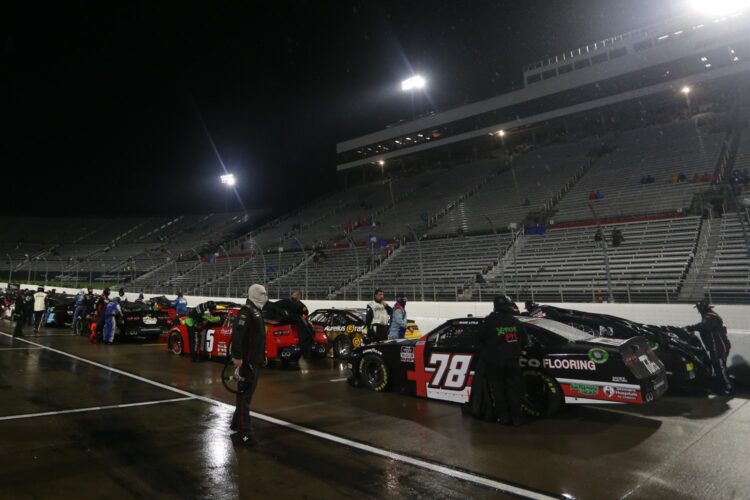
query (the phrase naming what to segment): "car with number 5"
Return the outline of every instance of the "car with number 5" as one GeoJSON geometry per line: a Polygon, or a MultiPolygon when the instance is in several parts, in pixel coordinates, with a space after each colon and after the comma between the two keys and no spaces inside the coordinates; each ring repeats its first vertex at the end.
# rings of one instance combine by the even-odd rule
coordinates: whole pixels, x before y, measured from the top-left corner
{"type": "MultiPolygon", "coordinates": [[[[643,338],[615,339],[596,337],[561,323],[544,318],[519,317],[529,337],[529,345],[525,346],[520,362],[525,386],[524,411],[532,416],[552,416],[566,404],[648,403],[661,396],[667,390],[667,381],[664,367],[643,338]]],[[[377,392],[388,390],[427,398],[466,404],[470,396],[475,367],[479,356],[477,338],[484,320],[480,318],[461,318],[449,320],[418,340],[393,340],[372,344],[355,349],[349,359],[349,382],[355,386],[363,386],[377,392]]]]}
{"type": "MultiPolygon", "coordinates": [[[[274,307],[269,303],[263,312],[266,329],[266,361],[296,362],[301,355],[296,319],[290,317],[286,311],[274,307]]],[[[204,348],[199,350],[198,355],[205,357],[226,360],[231,351],[231,336],[234,319],[239,313],[241,306],[233,303],[223,302],[217,304],[211,312],[213,316],[219,316],[220,320],[215,324],[209,324],[206,328],[206,340],[204,348]]],[[[192,342],[188,337],[188,331],[186,326],[182,321],[178,321],[170,330],[167,337],[167,345],[169,352],[178,355],[191,353],[192,342]]]]}

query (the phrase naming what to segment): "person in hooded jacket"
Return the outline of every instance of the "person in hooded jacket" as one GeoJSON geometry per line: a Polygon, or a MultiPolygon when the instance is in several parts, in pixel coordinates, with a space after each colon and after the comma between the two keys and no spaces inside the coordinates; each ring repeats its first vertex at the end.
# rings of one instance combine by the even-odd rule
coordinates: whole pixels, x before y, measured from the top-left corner
{"type": "Polygon", "coordinates": [[[513,316],[518,313],[518,308],[508,296],[496,296],[493,302],[494,310],[484,321],[478,339],[480,358],[484,366],[486,383],[498,421],[504,424],[520,425],[524,386],[521,372],[520,361],[522,350],[529,342],[523,324],[513,316]]]}
{"type": "Polygon", "coordinates": [[[399,295],[394,306],[391,314],[389,331],[388,335],[388,339],[403,339],[408,326],[407,317],[405,307],[408,299],[404,295],[399,295]]]}
{"type": "Polygon", "coordinates": [[[701,322],[685,327],[690,331],[697,331],[708,353],[713,373],[714,390],[720,395],[731,395],[733,391],[732,384],[727,371],[727,361],[731,345],[728,338],[726,328],[721,317],[713,310],[713,306],[706,300],[702,300],[694,306],[701,315],[701,322]]]}
{"type": "Polygon", "coordinates": [[[231,431],[235,431],[240,443],[251,446],[258,442],[251,424],[250,413],[250,407],[253,395],[256,388],[261,367],[265,360],[265,324],[262,311],[268,300],[267,290],[261,285],[255,284],[248,288],[248,299],[246,303],[240,310],[233,325],[232,332],[231,356],[235,367],[236,373],[241,379],[239,383],[235,409],[230,426],[231,431]]]}

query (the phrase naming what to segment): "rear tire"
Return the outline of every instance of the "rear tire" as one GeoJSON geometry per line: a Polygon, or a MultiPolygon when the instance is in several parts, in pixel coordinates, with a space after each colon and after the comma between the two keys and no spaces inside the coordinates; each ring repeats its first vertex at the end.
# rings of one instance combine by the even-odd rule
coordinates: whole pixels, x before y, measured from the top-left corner
{"type": "Polygon", "coordinates": [[[349,336],[345,334],[340,334],[334,341],[334,351],[335,357],[342,359],[346,359],[350,356],[353,349],[352,341],[349,336]]]}
{"type": "Polygon", "coordinates": [[[169,351],[174,354],[179,356],[184,354],[184,342],[180,333],[176,332],[172,332],[169,337],[168,342],[169,351]]]}
{"type": "Polygon", "coordinates": [[[359,378],[362,384],[369,389],[375,392],[382,392],[387,388],[389,381],[389,371],[383,360],[379,356],[372,354],[368,354],[363,357],[359,364],[359,378]]]}
{"type": "Polygon", "coordinates": [[[525,389],[522,405],[523,411],[527,414],[536,417],[552,417],[560,411],[564,404],[564,396],[556,380],[550,375],[544,372],[536,370],[525,370],[523,373],[523,378],[525,389]]]}

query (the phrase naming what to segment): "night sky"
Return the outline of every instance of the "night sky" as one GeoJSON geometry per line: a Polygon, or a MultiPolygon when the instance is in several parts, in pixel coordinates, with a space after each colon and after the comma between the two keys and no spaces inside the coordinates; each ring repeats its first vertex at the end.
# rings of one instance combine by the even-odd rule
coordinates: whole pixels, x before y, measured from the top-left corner
{"type": "Polygon", "coordinates": [[[30,1],[15,9],[5,5],[2,89],[4,131],[2,135],[3,213],[62,215],[146,215],[192,213],[224,210],[224,192],[217,179],[223,170],[211,143],[212,139],[225,165],[239,178],[238,192],[247,208],[268,206],[281,213],[339,185],[335,170],[335,143],[379,129],[412,115],[410,102],[398,83],[413,72],[427,76],[429,89],[417,102],[417,112],[445,109],[498,94],[522,85],[521,68],[526,63],[678,14],[686,1],[661,0],[385,1],[276,1],[262,2],[60,2],[54,7],[30,1]]]}

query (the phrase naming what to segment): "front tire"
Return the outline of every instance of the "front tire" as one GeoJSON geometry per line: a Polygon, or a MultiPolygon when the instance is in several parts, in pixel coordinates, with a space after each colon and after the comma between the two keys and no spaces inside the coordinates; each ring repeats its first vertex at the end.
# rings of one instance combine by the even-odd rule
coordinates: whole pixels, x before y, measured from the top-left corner
{"type": "Polygon", "coordinates": [[[522,373],[525,390],[522,405],[523,411],[527,414],[536,417],[552,417],[560,411],[564,404],[564,396],[556,380],[550,375],[544,372],[536,370],[526,370],[522,373]]]}
{"type": "Polygon", "coordinates": [[[172,332],[170,335],[168,340],[169,350],[171,353],[179,356],[184,354],[184,342],[182,337],[180,333],[176,332],[172,332]]]}
{"type": "Polygon", "coordinates": [[[334,351],[335,357],[342,359],[346,359],[350,356],[353,349],[352,341],[348,335],[343,334],[338,336],[337,336],[334,342],[334,351]]]}
{"type": "Polygon", "coordinates": [[[363,357],[359,364],[359,378],[362,384],[369,389],[375,392],[382,392],[387,388],[389,380],[389,371],[383,360],[379,356],[372,354],[368,354],[363,357]]]}

